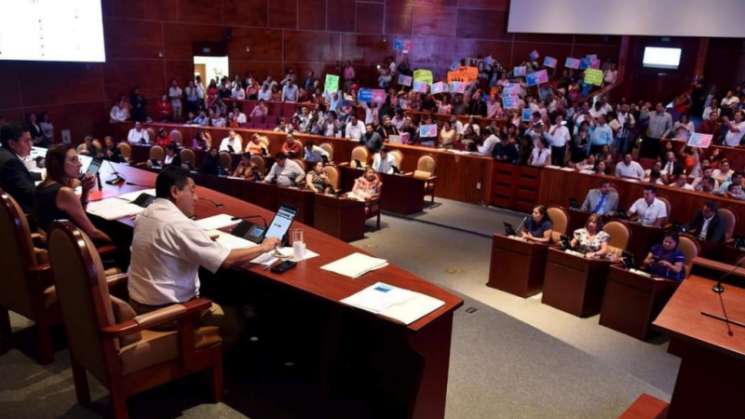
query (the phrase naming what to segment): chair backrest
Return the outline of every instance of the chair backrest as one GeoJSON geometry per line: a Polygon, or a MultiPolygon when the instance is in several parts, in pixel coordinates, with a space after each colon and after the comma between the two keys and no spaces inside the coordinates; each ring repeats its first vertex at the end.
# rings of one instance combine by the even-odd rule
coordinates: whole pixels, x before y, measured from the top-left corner
{"type": "Polygon", "coordinates": [[[435,170],[436,166],[436,160],[431,156],[427,155],[423,155],[418,159],[417,163],[417,167],[414,173],[414,177],[419,178],[428,178],[434,175],[435,170]]]}
{"type": "Polygon", "coordinates": [[[319,147],[326,151],[329,155],[329,160],[333,162],[334,152],[334,148],[332,144],[327,142],[328,143],[322,143],[319,147]]]}
{"type": "Polygon", "coordinates": [[[154,145],[150,148],[149,155],[149,160],[152,160],[161,162],[164,160],[165,154],[164,150],[161,146],[155,145],[154,145]]]}
{"type": "Polygon", "coordinates": [[[117,147],[125,160],[129,161],[131,157],[132,151],[130,144],[125,141],[118,144],[117,143],[117,147]]]}
{"type": "Polygon", "coordinates": [[[104,383],[108,382],[108,367],[104,353],[107,349],[104,345],[113,345],[113,350],[119,350],[118,342],[106,340],[101,334],[100,329],[116,323],[104,271],[99,255],[90,239],[82,231],[69,221],[63,220],[53,222],[48,242],[50,258],[56,290],[63,316],[67,338],[72,358],[104,383]]]}
{"type": "Polygon", "coordinates": [[[0,189],[0,241],[0,251],[2,255],[0,259],[0,270],[3,274],[0,283],[0,306],[8,308],[23,315],[32,315],[32,310],[29,283],[27,279],[27,269],[36,265],[30,229],[25,215],[17,203],[9,194],[0,189]]]}
{"type": "Polygon", "coordinates": [[[363,168],[367,166],[367,164],[369,155],[367,149],[363,146],[356,146],[352,151],[350,165],[353,167],[357,167],[357,161],[359,161],[363,168]]]}
{"type": "Polygon", "coordinates": [[[603,230],[609,235],[608,245],[609,249],[609,253],[620,256],[626,249],[630,239],[631,233],[630,229],[624,224],[618,221],[610,221],[603,226],[603,230]]]}
{"type": "Polygon", "coordinates": [[[192,149],[188,148],[184,148],[180,151],[180,155],[181,163],[184,164],[189,164],[193,169],[196,165],[196,158],[195,153],[192,149]]]}
{"type": "Polygon", "coordinates": [[[330,183],[334,189],[334,190],[338,190],[339,188],[339,174],[337,168],[333,166],[325,166],[324,171],[328,178],[330,183]]]}
{"type": "Polygon", "coordinates": [[[718,208],[718,214],[723,223],[725,232],[725,240],[729,240],[733,237],[736,224],[736,217],[733,211],[727,208],[718,208]]]}
{"type": "Polygon", "coordinates": [[[658,196],[657,198],[663,202],[666,206],[667,218],[669,221],[671,218],[671,204],[669,200],[667,198],[661,197],[658,196]]]}
{"type": "Polygon", "coordinates": [[[232,168],[232,156],[229,152],[223,151],[219,153],[219,161],[222,168],[228,172],[230,172],[232,168]]]}
{"type": "Polygon", "coordinates": [[[392,150],[388,153],[393,156],[395,166],[400,169],[402,168],[403,155],[400,150],[392,150]]]}
{"type": "Polygon", "coordinates": [[[568,223],[569,217],[567,213],[563,208],[559,207],[547,207],[547,213],[553,224],[551,237],[553,241],[558,241],[560,238],[560,236],[566,234],[568,223]]]}
{"type": "Polygon", "coordinates": [[[266,163],[263,157],[262,157],[258,155],[252,155],[250,159],[250,160],[256,167],[256,168],[261,175],[264,176],[266,172],[266,163]]]}
{"type": "Polygon", "coordinates": [[[693,264],[693,260],[698,254],[700,250],[697,241],[693,238],[686,235],[679,235],[679,241],[678,246],[680,251],[685,255],[685,276],[687,277],[690,273],[693,264]]]}
{"type": "Polygon", "coordinates": [[[258,140],[267,151],[269,151],[269,146],[270,142],[269,139],[263,136],[259,136],[258,140]]]}

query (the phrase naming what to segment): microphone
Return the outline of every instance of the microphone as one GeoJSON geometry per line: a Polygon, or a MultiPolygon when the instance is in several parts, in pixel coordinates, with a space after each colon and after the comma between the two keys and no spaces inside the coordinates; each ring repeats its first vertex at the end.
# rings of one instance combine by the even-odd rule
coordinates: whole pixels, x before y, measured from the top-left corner
{"type": "Polygon", "coordinates": [[[528,217],[529,216],[524,216],[521,221],[516,230],[518,233],[523,229],[525,224],[526,224],[528,217]]]}
{"type": "Polygon", "coordinates": [[[719,277],[716,284],[712,287],[712,291],[718,294],[723,293],[725,289],[722,284],[722,280],[726,279],[732,275],[739,267],[745,263],[745,259],[741,259],[730,271],[719,277]]]}
{"type": "Polygon", "coordinates": [[[208,198],[200,197],[199,196],[199,200],[202,201],[206,201],[212,204],[214,207],[219,208],[223,208],[224,206],[224,204],[220,203],[217,202],[208,198]]]}
{"type": "MultiPolygon", "coordinates": [[[[127,184],[131,184],[130,183],[125,181],[127,180],[119,174],[115,167],[111,162],[111,161],[107,159],[105,160],[104,160],[111,169],[112,170],[111,174],[115,176],[111,179],[108,180],[104,183],[111,185],[115,185],[120,184],[126,182],[127,184]]],[[[138,186],[140,185],[135,185],[138,186]]]]}

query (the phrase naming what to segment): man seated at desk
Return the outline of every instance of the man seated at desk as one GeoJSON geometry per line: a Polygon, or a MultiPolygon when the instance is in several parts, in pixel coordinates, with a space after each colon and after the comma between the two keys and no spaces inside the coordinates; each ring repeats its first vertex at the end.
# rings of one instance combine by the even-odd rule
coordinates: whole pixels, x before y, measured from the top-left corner
{"type": "Polygon", "coordinates": [[[643,168],[638,162],[634,161],[631,154],[627,153],[624,157],[623,161],[617,164],[615,170],[615,175],[618,177],[636,179],[641,180],[645,177],[645,173],[643,168]]]}
{"type": "Polygon", "coordinates": [[[310,140],[305,143],[304,148],[304,159],[306,162],[316,164],[314,163],[321,162],[326,163],[331,161],[331,157],[328,151],[317,145],[311,140],[310,140]]]}
{"type": "Polygon", "coordinates": [[[643,268],[653,276],[656,277],[680,281],[685,278],[685,255],[678,249],[679,239],[678,233],[672,232],[666,232],[662,244],[654,245],[643,262],[643,268]]]}
{"type": "Polygon", "coordinates": [[[702,208],[688,225],[688,232],[696,237],[700,241],[708,244],[715,243],[720,243],[724,241],[725,237],[725,226],[723,221],[718,214],[718,204],[714,201],[707,201],[702,208]]]}
{"type": "Polygon", "coordinates": [[[243,149],[242,144],[242,137],[236,133],[233,129],[231,129],[227,138],[222,139],[219,149],[220,153],[224,151],[233,154],[241,153],[243,149]]]}
{"type": "Polygon", "coordinates": [[[576,249],[584,253],[587,258],[601,258],[605,257],[608,251],[608,241],[610,237],[606,232],[602,230],[602,220],[599,214],[594,213],[589,216],[585,223],[584,227],[574,231],[573,238],[570,243],[572,249],[576,249]]]}
{"type": "Polygon", "coordinates": [[[381,173],[392,174],[400,169],[396,167],[396,162],[394,156],[388,152],[387,147],[382,147],[380,151],[374,154],[373,158],[372,167],[376,172],[381,173]]]}
{"type": "Polygon", "coordinates": [[[661,227],[668,216],[666,203],[656,197],[656,187],[649,185],[644,188],[643,197],[638,199],[634,203],[629,209],[627,213],[628,217],[637,216],[639,222],[644,226],[661,227]]]}
{"type": "Polygon", "coordinates": [[[0,140],[2,144],[0,151],[0,187],[15,199],[24,212],[31,213],[34,209],[35,180],[41,180],[41,174],[29,171],[24,161],[30,155],[32,146],[30,132],[17,125],[5,125],[0,127],[0,140]]]}
{"type": "Polygon", "coordinates": [[[540,205],[533,208],[531,215],[527,220],[523,229],[520,233],[520,235],[523,239],[534,242],[547,244],[550,242],[553,225],[552,221],[549,217],[546,206],[540,205]]]}
{"type": "MultiPolygon", "coordinates": [[[[194,202],[198,199],[194,182],[182,168],[168,167],[156,178],[156,199],[136,218],[131,249],[128,286],[131,305],[138,314],[146,313],[171,304],[187,302],[199,296],[200,290],[199,266],[204,267],[213,273],[223,268],[247,266],[252,259],[278,246],[277,238],[267,238],[261,245],[250,248],[229,250],[211,239],[207,233],[190,218],[194,215],[194,202]]],[[[238,336],[233,319],[227,320],[219,304],[213,303],[210,309],[204,312],[199,319],[200,325],[218,325],[225,334],[227,343],[238,336]]]]}
{"type": "Polygon", "coordinates": [[[142,122],[135,122],[134,127],[129,130],[127,138],[130,144],[148,144],[150,141],[149,134],[147,130],[143,129],[142,122]]]}
{"type": "Polygon", "coordinates": [[[581,207],[582,211],[590,212],[593,214],[603,215],[615,213],[618,205],[618,194],[611,185],[610,181],[604,180],[599,188],[589,190],[581,207]]]}
{"type": "Polygon", "coordinates": [[[275,155],[275,162],[264,180],[267,183],[275,183],[280,186],[286,187],[295,186],[305,177],[305,172],[301,166],[293,160],[289,159],[284,153],[280,152],[275,155]]]}

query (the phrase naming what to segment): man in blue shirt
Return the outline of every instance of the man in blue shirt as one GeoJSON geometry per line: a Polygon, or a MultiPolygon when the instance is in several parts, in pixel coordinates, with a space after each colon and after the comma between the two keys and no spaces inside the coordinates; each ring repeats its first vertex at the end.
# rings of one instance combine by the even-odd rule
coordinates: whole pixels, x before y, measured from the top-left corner
{"type": "Polygon", "coordinates": [[[606,145],[610,146],[613,139],[613,134],[612,130],[607,123],[604,115],[599,115],[591,126],[590,129],[590,154],[596,154],[606,145]]]}

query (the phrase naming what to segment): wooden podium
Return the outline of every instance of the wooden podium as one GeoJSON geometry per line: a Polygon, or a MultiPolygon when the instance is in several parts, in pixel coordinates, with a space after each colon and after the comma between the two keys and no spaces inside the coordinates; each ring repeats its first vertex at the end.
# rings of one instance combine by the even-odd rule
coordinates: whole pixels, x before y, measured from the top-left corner
{"type": "Polygon", "coordinates": [[[651,323],[660,312],[672,295],[680,282],[664,279],[657,279],[637,274],[618,266],[611,266],[608,275],[600,315],[599,324],[642,340],[649,338],[651,333],[651,323]]]}
{"type": "Polygon", "coordinates": [[[745,289],[727,285],[722,296],[711,291],[715,281],[693,275],[683,281],[655,321],[653,325],[669,334],[682,360],[668,412],[667,419],[710,418],[726,419],[742,418],[745,414],[745,350],[745,289]],[[728,334],[727,323],[711,316],[723,317],[723,305],[731,321],[739,324],[731,324],[732,335],[728,334]]]}
{"type": "Polygon", "coordinates": [[[610,262],[606,260],[596,259],[590,259],[580,256],[576,256],[554,248],[549,248],[548,253],[542,299],[543,303],[581,317],[597,314],[600,310],[608,269],[610,262]]]}
{"type": "Polygon", "coordinates": [[[548,245],[535,243],[498,234],[494,234],[493,239],[489,279],[487,285],[524,298],[534,295],[541,291],[543,284],[548,245]]]}
{"type": "Polygon", "coordinates": [[[346,241],[351,241],[360,239],[364,237],[365,227],[365,202],[348,199],[340,198],[323,194],[316,194],[314,204],[314,218],[313,223],[314,227],[320,230],[346,241]]]}

